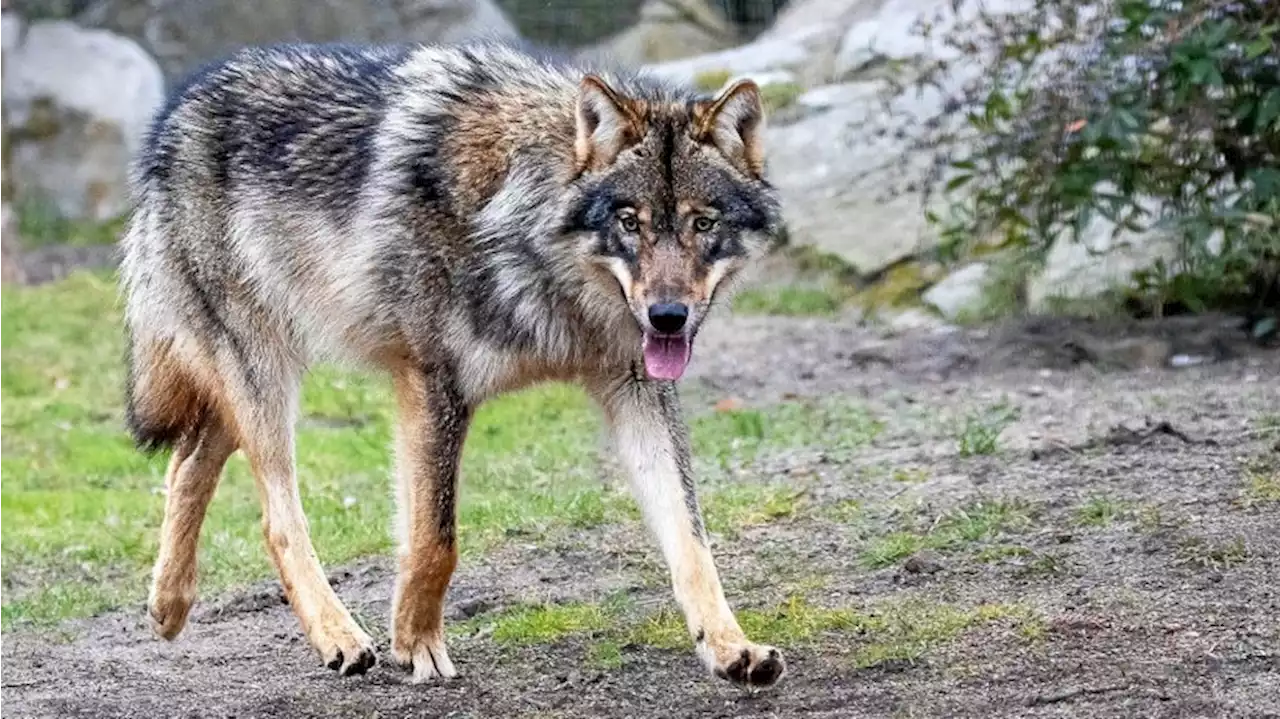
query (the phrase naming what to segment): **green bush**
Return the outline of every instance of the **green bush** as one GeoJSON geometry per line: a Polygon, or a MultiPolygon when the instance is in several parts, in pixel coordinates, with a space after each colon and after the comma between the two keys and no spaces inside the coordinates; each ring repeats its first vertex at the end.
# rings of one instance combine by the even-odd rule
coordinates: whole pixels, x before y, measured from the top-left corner
{"type": "Polygon", "coordinates": [[[920,22],[917,33],[950,50],[950,57],[927,64],[909,83],[944,92],[943,115],[917,124],[910,151],[927,150],[934,159],[926,187],[942,187],[947,198],[928,214],[943,232],[943,257],[969,254],[977,243],[995,243],[1041,257],[1061,235],[1077,239],[1099,216],[1114,223],[1115,232],[1155,230],[1170,234],[1177,246],[1175,259],[1136,273],[1131,301],[1144,312],[1231,310],[1252,314],[1258,334],[1274,333],[1280,288],[1280,3],[1257,0],[1117,0],[1088,8],[1071,0],[1035,0],[1033,10],[1005,15],[979,13],[920,22]],[[956,68],[976,65],[983,71],[962,85],[956,81],[956,68]]]}

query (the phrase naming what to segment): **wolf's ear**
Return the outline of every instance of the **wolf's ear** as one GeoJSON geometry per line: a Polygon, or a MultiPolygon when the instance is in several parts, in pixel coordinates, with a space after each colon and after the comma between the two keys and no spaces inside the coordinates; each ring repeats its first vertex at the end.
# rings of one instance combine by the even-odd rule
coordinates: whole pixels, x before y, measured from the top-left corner
{"type": "Polygon", "coordinates": [[[733,162],[757,179],[762,178],[764,169],[764,145],[763,140],[765,117],[758,86],[752,80],[741,80],[728,88],[712,101],[699,104],[696,109],[696,136],[699,141],[712,144],[733,162]]]}
{"type": "Polygon", "coordinates": [[[637,119],[625,99],[620,96],[602,79],[595,75],[587,75],[581,82],[577,101],[575,155],[578,172],[604,167],[612,163],[623,149],[637,140],[639,135],[637,119]]]}

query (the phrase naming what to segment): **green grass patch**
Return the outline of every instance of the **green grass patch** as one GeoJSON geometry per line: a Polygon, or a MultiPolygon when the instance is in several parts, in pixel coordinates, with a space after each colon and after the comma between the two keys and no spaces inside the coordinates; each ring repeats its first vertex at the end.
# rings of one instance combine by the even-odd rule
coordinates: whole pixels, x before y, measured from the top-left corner
{"type": "Polygon", "coordinates": [[[861,562],[870,568],[881,568],[895,564],[921,550],[956,551],[966,546],[1006,534],[1014,534],[1025,531],[1032,525],[1036,510],[1023,501],[983,499],[954,509],[941,516],[925,531],[896,531],[872,539],[862,553],[861,562]]]}
{"type": "Polygon", "coordinates": [[[1180,563],[1193,567],[1212,570],[1226,570],[1243,563],[1248,559],[1249,553],[1243,538],[1223,539],[1215,539],[1199,537],[1188,537],[1181,542],[1177,552],[1177,557],[1180,563]]]}
{"type": "Polygon", "coordinates": [[[883,423],[868,412],[865,407],[836,399],[811,402],[788,402],[761,408],[748,408],[713,413],[696,418],[690,423],[695,460],[716,463],[722,468],[751,461],[770,451],[820,446],[826,451],[835,453],[852,450],[869,444],[883,429],[883,423]]]}
{"type": "Polygon", "coordinates": [[[839,523],[849,525],[860,524],[866,517],[866,511],[860,501],[855,499],[844,499],[836,502],[821,504],[820,514],[829,520],[839,523]]]}
{"type": "Polygon", "coordinates": [[[610,624],[610,611],[602,604],[579,604],[549,605],[519,608],[498,618],[494,624],[492,636],[495,642],[520,645],[551,643],[571,635],[598,632],[605,629],[610,624]]]}
{"type": "Polygon", "coordinates": [[[623,659],[621,647],[616,641],[608,640],[591,645],[587,651],[587,662],[594,667],[607,671],[619,669],[623,664],[623,659]]]}
{"type": "Polygon", "coordinates": [[[1246,507],[1250,507],[1273,504],[1280,502],[1280,470],[1272,460],[1260,458],[1249,463],[1243,473],[1243,489],[1241,499],[1241,504],[1246,507]]]}
{"type": "Polygon", "coordinates": [[[1000,403],[987,408],[980,412],[967,415],[957,436],[959,456],[965,457],[996,454],[999,448],[999,438],[1004,429],[1018,419],[1019,411],[1005,403],[1000,403]]]}
{"type": "Polygon", "coordinates": [[[839,311],[843,303],[843,298],[837,290],[818,286],[794,285],[783,285],[770,287],[744,289],[734,296],[732,307],[735,313],[747,315],[814,316],[832,315],[839,311]]]}
{"type": "Polygon", "coordinates": [[[798,491],[793,487],[752,484],[723,485],[708,492],[702,506],[705,523],[710,531],[734,538],[741,529],[770,523],[795,516],[803,499],[804,491],[798,491]]]}
{"type": "Polygon", "coordinates": [[[923,549],[935,547],[945,543],[934,536],[909,532],[893,532],[872,540],[862,553],[862,563],[871,568],[880,568],[892,565],[923,549]]]}
{"type": "Polygon", "coordinates": [[[63,217],[54,205],[48,202],[30,200],[18,203],[14,209],[17,220],[17,232],[25,247],[36,248],[58,244],[77,246],[107,245],[117,242],[122,235],[128,216],[102,221],[73,220],[63,217]]]}
{"type": "MultiPolygon", "coordinates": [[[[884,602],[864,608],[819,606],[798,594],[772,607],[740,610],[736,615],[746,635],[754,641],[786,648],[833,644],[849,652],[854,667],[869,667],[892,661],[917,661],[930,651],[956,639],[966,631],[1001,621],[1024,637],[1035,637],[1044,623],[1035,611],[1018,604],[986,604],[969,607],[915,600],[884,602]]],[[[599,605],[569,605],[562,607],[517,607],[492,620],[494,641],[521,645],[554,643],[574,637],[591,639],[587,658],[601,668],[613,668],[623,663],[622,649],[632,646],[679,651],[693,646],[682,615],[668,608],[639,617],[625,603],[609,602],[599,605]]]]}
{"type": "Polygon", "coordinates": [[[1126,516],[1130,513],[1130,507],[1128,503],[1116,499],[1105,495],[1093,495],[1074,511],[1074,522],[1080,526],[1097,527],[1105,527],[1126,516]]]}

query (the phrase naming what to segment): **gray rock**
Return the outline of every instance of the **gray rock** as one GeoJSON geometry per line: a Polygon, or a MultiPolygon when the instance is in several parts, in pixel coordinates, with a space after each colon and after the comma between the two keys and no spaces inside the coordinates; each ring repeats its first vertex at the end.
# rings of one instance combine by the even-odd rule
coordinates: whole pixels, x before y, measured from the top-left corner
{"type": "Polygon", "coordinates": [[[87,30],[67,21],[33,22],[17,46],[5,49],[3,98],[14,199],[49,203],[65,217],[102,221],[122,214],[128,207],[128,168],[152,114],[164,99],[164,80],[156,63],[134,41],[103,30],[87,30]]]}
{"type": "MultiPolygon", "coordinates": [[[[903,159],[907,140],[887,135],[878,137],[865,129],[880,112],[879,87],[876,83],[859,83],[812,91],[798,100],[803,105],[826,106],[826,111],[811,113],[793,124],[769,127],[766,138],[769,177],[782,194],[784,213],[792,243],[811,245],[841,257],[861,274],[870,276],[901,260],[936,246],[938,237],[926,221],[919,192],[888,192],[905,161],[909,169],[922,170],[930,158],[921,155],[903,159]]],[[[931,116],[941,109],[941,94],[932,91],[901,96],[895,103],[896,110],[913,115],[931,116]]]]}
{"type": "Polygon", "coordinates": [[[679,83],[692,84],[701,73],[727,72],[731,75],[749,75],[771,71],[796,69],[804,65],[810,58],[809,49],[801,38],[778,38],[764,40],[723,51],[701,55],[683,60],[649,65],[643,69],[650,74],[679,83]]]}
{"type": "Polygon", "coordinates": [[[1029,10],[1033,5],[1032,0],[961,0],[955,12],[956,0],[889,0],[881,3],[868,3],[878,5],[877,10],[848,25],[835,57],[833,69],[837,77],[849,78],[870,66],[884,60],[909,61],[924,59],[956,59],[958,52],[944,43],[945,35],[959,24],[974,19],[980,10],[994,14],[1008,13],[1029,10]],[[934,29],[930,37],[926,38],[914,30],[920,20],[928,21],[934,29]]]}
{"type": "Polygon", "coordinates": [[[793,0],[786,4],[771,26],[761,37],[782,37],[807,34],[818,28],[838,36],[842,34],[845,28],[874,16],[878,13],[885,0],[793,0]]]}
{"type": "Polygon", "coordinates": [[[980,307],[986,289],[990,281],[990,267],[985,263],[978,262],[966,266],[946,276],[923,294],[923,301],[936,309],[947,319],[954,320],[966,312],[975,310],[980,307]]]}
{"type": "Polygon", "coordinates": [[[673,61],[728,48],[735,44],[736,31],[718,10],[714,8],[705,0],[647,0],[641,8],[636,23],[580,54],[585,58],[612,60],[630,66],[673,61]]]}
{"type": "MultiPolygon", "coordinates": [[[[1027,280],[1027,302],[1032,311],[1049,311],[1057,303],[1094,298],[1119,288],[1131,285],[1133,272],[1150,267],[1158,260],[1171,261],[1177,254],[1176,242],[1169,234],[1156,231],[1135,232],[1127,230],[1117,231],[1116,224],[1099,216],[1084,231],[1078,241],[1065,234],[1056,240],[1047,254],[1043,269],[1027,280]]],[[[1159,208],[1155,202],[1149,201],[1143,204],[1148,211],[1158,214],[1159,208]]]]}
{"type": "Polygon", "coordinates": [[[168,79],[174,80],[243,46],[293,41],[394,42],[409,41],[451,43],[480,36],[509,38],[517,36],[515,28],[493,0],[236,0],[100,0],[75,18],[81,24],[113,30],[137,41],[158,60],[168,79]]]}

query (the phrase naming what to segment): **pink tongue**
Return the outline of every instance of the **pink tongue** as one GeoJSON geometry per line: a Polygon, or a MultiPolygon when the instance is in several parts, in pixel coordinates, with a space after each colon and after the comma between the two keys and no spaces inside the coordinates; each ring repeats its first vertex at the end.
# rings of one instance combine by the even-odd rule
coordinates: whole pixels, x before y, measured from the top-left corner
{"type": "Polygon", "coordinates": [[[680,378],[691,357],[691,344],[684,336],[669,337],[645,335],[643,347],[646,371],[650,378],[660,380],[676,380],[680,378]]]}

